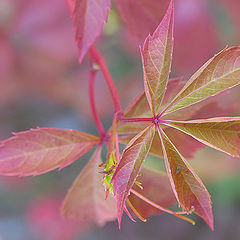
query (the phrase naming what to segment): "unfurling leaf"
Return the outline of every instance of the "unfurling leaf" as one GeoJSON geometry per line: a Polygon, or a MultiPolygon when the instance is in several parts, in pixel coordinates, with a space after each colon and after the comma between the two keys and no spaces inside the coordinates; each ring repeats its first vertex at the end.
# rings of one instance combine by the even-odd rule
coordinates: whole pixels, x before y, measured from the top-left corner
{"type": "Polygon", "coordinates": [[[229,48],[226,48],[216,55],[206,63],[194,74],[175,98],[169,105],[166,109],[164,115],[189,106],[196,103],[201,101],[209,97],[216,95],[229,88],[232,88],[240,83],[240,47],[233,47],[229,48]]]}
{"type": "Polygon", "coordinates": [[[149,150],[155,133],[155,129],[151,126],[141,132],[132,139],[123,151],[121,159],[112,178],[113,188],[114,195],[117,201],[118,217],[119,226],[120,226],[124,207],[125,206],[125,202],[136,179],[141,169],[141,167],[147,155],[149,150]]]}
{"type": "Polygon", "coordinates": [[[113,196],[113,189],[111,181],[112,179],[113,173],[114,175],[115,168],[117,164],[116,156],[114,150],[110,155],[108,160],[107,161],[103,174],[104,173],[105,175],[103,179],[103,181],[105,188],[105,189],[107,193],[106,197],[108,197],[108,193],[112,194],[113,196]]]}
{"type": "Polygon", "coordinates": [[[100,150],[101,149],[97,148],[92,157],[84,168],[74,182],[67,195],[63,203],[62,208],[62,215],[68,218],[72,218],[89,222],[94,223],[102,227],[106,222],[111,221],[116,219],[117,215],[116,207],[116,203],[114,199],[110,195],[105,201],[105,191],[102,178],[103,176],[99,171],[98,165],[101,164],[100,150]]]}
{"type": "Polygon", "coordinates": [[[91,149],[95,144],[99,143],[100,139],[90,134],[73,130],[69,130],[49,128],[39,128],[35,129],[32,129],[28,131],[17,133],[12,137],[4,141],[0,142],[0,174],[9,175],[21,175],[19,176],[36,175],[41,174],[57,168],[62,168],[72,163],[91,149]]]}
{"type": "Polygon", "coordinates": [[[79,59],[81,62],[89,48],[100,34],[102,30],[104,22],[107,20],[108,12],[110,8],[111,4],[111,0],[76,0],[75,7],[73,14],[74,20],[74,24],[76,31],[76,40],[78,45],[79,51],[79,59]]]}
{"type": "Polygon", "coordinates": [[[163,150],[165,163],[166,167],[170,180],[173,190],[178,201],[183,210],[190,213],[193,211],[198,215],[204,219],[211,229],[213,229],[213,217],[210,196],[207,190],[198,176],[196,175],[187,162],[181,155],[164,132],[163,130],[159,129],[159,135],[161,139],[162,143],[163,150]]]}
{"type": "Polygon", "coordinates": [[[163,19],[151,37],[150,34],[146,39],[142,48],[141,51],[143,65],[144,77],[144,84],[146,96],[153,114],[154,115],[157,113],[162,101],[169,76],[170,69],[171,65],[173,46],[173,1],[171,0],[170,4],[166,13],[163,19]]]}
{"type": "MultiPolygon", "coordinates": [[[[173,193],[168,177],[166,173],[154,171],[154,170],[143,167],[141,171],[141,173],[137,180],[141,182],[142,184],[143,189],[142,190],[137,186],[133,186],[133,189],[139,192],[143,195],[157,204],[162,206],[164,207],[168,207],[172,205],[176,202],[176,199],[173,193]]],[[[162,212],[161,211],[145,202],[144,201],[133,194],[130,194],[129,199],[132,204],[143,217],[146,218],[154,214],[159,214],[162,212]]]]}
{"type": "Polygon", "coordinates": [[[223,117],[221,118],[216,118],[199,120],[185,121],[168,121],[168,125],[180,130],[185,133],[195,138],[201,142],[211,147],[229,154],[236,157],[240,157],[240,117],[223,117]]]}

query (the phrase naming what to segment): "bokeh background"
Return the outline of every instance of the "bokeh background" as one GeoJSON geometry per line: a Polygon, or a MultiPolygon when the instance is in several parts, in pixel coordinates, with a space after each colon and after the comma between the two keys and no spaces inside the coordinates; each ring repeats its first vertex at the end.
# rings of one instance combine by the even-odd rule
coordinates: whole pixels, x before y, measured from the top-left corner
{"type": "MultiPolygon", "coordinates": [[[[38,127],[69,128],[96,133],[88,101],[88,75],[90,67],[87,55],[80,66],[78,60],[78,52],[74,39],[74,32],[67,4],[64,0],[0,0],[0,140],[10,137],[12,131],[16,132],[38,127]]],[[[125,216],[120,232],[116,222],[108,223],[102,228],[70,220],[62,220],[59,209],[64,196],[74,180],[89,158],[89,154],[60,171],[55,171],[35,177],[8,177],[0,176],[0,240],[55,240],[132,239],[166,239],[170,240],[193,239],[197,240],[214,239],[223,240],[240,239],[240,160],[205,147],[189,162],[203,180],[212,196],[215,219],[215,229],[213,233],[202,220],[196,217],[196,227],[166,214],[151,217],[146,223],[133,223],[125,216]]],[[[240,0],[176,0],[175,13],[175,45],[172,76],[184,76],[185,80],[207,60],[227,45],[240,45],[240,0]]],[[[121,18],[114,2],[108,22],[104,27],[103,35],[97,40],[97,45],[105,57],[119,92],[123,108],[144,88],[139,50],[139,40],[131,35],[121,18]]],[[[100,74],[96,82],[98,110],[106,128],[110,126],[113,110],[110,95],[100,74]]],[[[225,107],[237,106],[231,115],[236,116],[240,114],[240,87],[234,89],[222,96],[225,107]]],[[[162,168],[162,159],[149,157],[146,162],[149,167],[162,168]]],[[[156,14],[155,18],[162,18],[156,14]]]]}

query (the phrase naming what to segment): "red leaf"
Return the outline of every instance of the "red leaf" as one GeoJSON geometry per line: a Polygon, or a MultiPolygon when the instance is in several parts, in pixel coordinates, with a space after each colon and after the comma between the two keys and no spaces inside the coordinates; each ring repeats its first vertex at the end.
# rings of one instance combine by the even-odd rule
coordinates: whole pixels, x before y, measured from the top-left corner
{"type": "Polygon", "coordinates": [[[49,128],[38,128],[36,129],[32,129],[28,131],[18,133],[14,133],[14,136],[4,141],[0,142],[0,174],[9,175],[38,175],[52,170],[58,168],[62,168],[70,164],[90,150],[93,146],[99,142],[99,138],[89,134],[73,130],[69,130],[49,128]]]}
{"type": "Polygon", "coordinates": [[[187,161],[183,158],[176,148],[165,133],[160,128],[159,135],[162,141],[162,145],[164,156],[165,163],[170,180],[173,190],[178,201],[183,210],[185,210],[189,212],[194,211],[198,215],[202,217],[210,227],[213,231],[213,217],[210,196],[207,190],[198,176],[194,172],[191,168],[187,161]]]}
{"type": "Polygon", "coordinates": [[[69,191],[64,201],[62,208],[62,212],[65,217],[81,220],[98,224],[99,226],[103,226],[107,221],[115,220],[117,215],[116,210],[116,203],[114,199],[109,195],[107,199],[105,200],[106,193],[103,185],[102,180],[103,175],[100,174],[98,167],[101,163],[100,149],[98,148],[95,152],[92,157],[76,179],[69,191]]]}
{"type": "Polygon", "coordinates": [[[100,0],[102,1],[94,0],[76,0],[75,7],[73,15],[74,19],[74,24],[76,31],[76,40],[78,45],[79,51],[79,57],[80,63],[87,52],[90,46],[94,43],[96,39],[100,34],[102,30],[104,22],[107,20],[108,12],[110,8],[111,4],[110,0],[100,0]]]}
{"type": "Polygon", "coordinates": [[[145,39],[149,33],[151,34],[155,29],[163,17],[170,2],[166,0],[116,0],[117,6],[120,12],[121,16],[132,34],[137,37],[141,40],[145,39]]]}
{"type": "Polygon", "coordinates": [[[120,227],[123,211],[125,204],[126,199],[129,194],[129,192],[135,181],[141,169],[141,167],[147,155],[149,150],[156,130],[152,127],[148,127],[132,139],[126,147],[123,153],[120,161],[112,178],[113,188],[114,194],[117,202],[118,216],[119,227],[120,227]]]}
{"type": "Polygon", "coordinates": [[[29,228],[33,229],[36,235],[41,239],[56,240],[60,240],[73,239],[86,231],[88,227],[86,223],[84,222],[63,219],[60,214],[59,210],[61,205],[61,201],[59,196],[50,195],[52,196],[46,196],[42,198],[36,200],[31,203],[27,210],[27,219],[29,223],[29,228]]]}

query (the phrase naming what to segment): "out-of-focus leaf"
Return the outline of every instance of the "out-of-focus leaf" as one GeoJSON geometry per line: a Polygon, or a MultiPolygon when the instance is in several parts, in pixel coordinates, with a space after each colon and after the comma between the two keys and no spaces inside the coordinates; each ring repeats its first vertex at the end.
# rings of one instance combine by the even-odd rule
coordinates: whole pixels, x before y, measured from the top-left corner
{"type": "Polygon", "coordinates": [[[109,195],[107,199],[105,200],[106,193],[103,184],[103,180],[98,167],[101,163],[100,149],[98,148],[95,152],[92,157],[76,179],[69,191],[64,201],[62,206],[62,210],[63,216],[80,220],[97,224],[97,225],[102,226],[107,222],[116,219],[117,215],[116,208],[116,203],[114,199],[109,195]]]}
{"type": "Polygon", "coordinates": [[[73,14],[74,18],[74,24],[76,31],[76,40],[78,45],[79,51],[79,59],[81,62],[89,47],[93,44],[96,39],[100,34],[102,30],[104,22],[107,20],[108,12],[110,8],[111,4],[111,0],[100,0],[102,1],[94,0],[76,0],[74,12],[73,14]]]}
{"type": "Polygon", "coordinates": [[[189,106],[193,104],[201,101],[209,97],[216,95],[221,92],[229,88],[232,88],[240,83],[240,47],[231,47],[223,50],[212,58],[199,69],[190,79],[179,93],[166,109],[165,115],[175,111],[189,106]]]}
{"type": "Polygon", "coordinates": [[[240,157],[240,117],[223,117],[221,118],[216,118],[199,120],[185,121],[169,121],[171,126],[184,132],[195,138],[201,142],[211,147],[229,154],[236,157],[240,157]]]}
{"type": "Polygon", "coordinates": [[[19,176],[36,175],[41,174],[57,168],[62,168],[72,163],[87,152],[96,144],[100,141],[98,137],[80,131],[60,129],[48,128],[38,128],[36,129],[32,129],[28,131],[13,134],[16,135],[0,143],[0,173],[6,175],[21,175],[19,176]]]}
{"type": "Polygon", "coordinates": [[[120,226],[124,207],[125,205],[125,201],[129,194],[130,194],[130,190],[134,183],[141,169],[141,167],[147,155],[151,145],[153,137],[154,137],[155,131],[154,127],[150,126],[135,136],[129,143],[124,150],[120,161],[116,169],[112,178],[113,187],[113,191],[117,202],[118,216],[119,227],[120,226]]]}
{"type": "Polygon", "coordinates": [[[146,0],[116,0],[117,6],[120,12],[121,16],[125,22],[131,33],[139,39],[144,40],[150,32],[152,34],[163,17],[166,11],[170,1],[168,0],[150,0],[152,1],[146,0]]]}
{"type": "Polygon", "coordinates": [[[159,133],[160,138],[161,138],[166,168],[168,173],[173,190],[178,201],[183,210],[190,212],[194,211],[198,215],[204,219],[211,229],[213,229],[213,217],[210,196],[207,190],[198,176],[196,175],[187,162],[181,155],[164,132],[160,128],[159,133]]]}
{"type": "Polygon", "coordinates": [[[39,239],[54,240],[60,240],[73,239],[80,236],[89,228],[86,222],[75,221],[71,219],[63,219],[60,213],[59,209],[61,205],[61,197],[57,195],[50,195],[35,199],[27,208],[27,220],[29,229],[34,230],[35,236],[37,235],[39,239]]]}
{"type": "MultiPolygon", "coordinates": [[[[136,179],[142,184],[143,190],[140,190],[138,186],[133,185],[133,189],[139,192],[144,196],[161,206],[166,207],[173,205],[176,201],[176,199],[173,193],[167,174],[163,172],[158,172],[148,168],[143,167],[141,171],[141,175],[136,179]]],[[[129,194],[131,195],[128,197],[130,201],[137,210],[144,218],[148,218],[150,216],[154,214],[159,214],[162,212],[161,211],[153,207],[139,198],[133,194],[129,194]]]]}
{"type": "Polygon", "coordinates": [[[171,1],[168,9],[163,19],[151,37],[151,34],[147,37],[141,50],[142,60],[143,64],[144,78],[144,83],[146,96],[153,114],[154,115],[157,113],[162,101],[169,76],[170,69],[171,65],[173,46],[173,1],[171,1]]]}

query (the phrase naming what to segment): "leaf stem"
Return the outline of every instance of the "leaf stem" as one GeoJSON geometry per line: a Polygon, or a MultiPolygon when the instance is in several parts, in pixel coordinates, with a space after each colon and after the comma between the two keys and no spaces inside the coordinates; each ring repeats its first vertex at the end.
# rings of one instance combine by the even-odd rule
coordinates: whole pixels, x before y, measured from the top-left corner
{"type": "Polygon", "coordinates": [[[89,97],[90,101],[91,109],[95,123],[99,133],[102,138],[105,136],[105,131],[102,124],[98,114],[97,111],[95,103],[94,90],[95,79],[97,71],[98,70],[93,69],[90,71],[89,80],[89,97]]]}
{"type": "Polygon", "coordinates": [[[172,215],[174,215],[193,224],[194,226],[195,224],[195,222],[191,219],[188,218],[184,216],[181,215],[184,214],[189,214],[189,212],[184,211],[180,212],[176,212],[160,206],[149,199],[142,195],[136,191],[132,189],[129,191],[141,199],[145,202],[161,211],[168,213],[172,215]]]}
{"type": "Polygon", "coordinates": [[[101,54],[93,44],[89,50],[92,61],[93,61],[97,64],[98,64],[104,77],[108,87],[110,91],[114,106],[114,112],[117,113],[122,112],[119,98],[114,82],[110,73],[108,69],[105,61],[102,55],[101,54]]]}
{"type": "Polygon", "coordinates": [[[132,118],[118,117],[118,121],[125,122],[153,122],[153,118],[132,118]]]}

